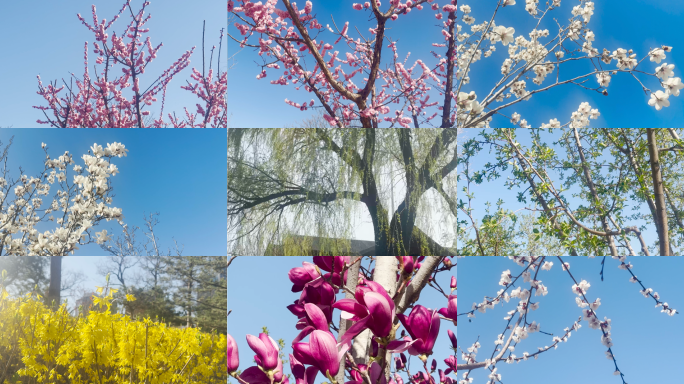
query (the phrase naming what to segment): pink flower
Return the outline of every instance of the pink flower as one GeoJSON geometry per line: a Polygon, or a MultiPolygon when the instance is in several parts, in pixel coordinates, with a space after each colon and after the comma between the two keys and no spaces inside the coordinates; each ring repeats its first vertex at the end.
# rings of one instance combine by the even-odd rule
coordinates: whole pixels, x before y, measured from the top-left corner
{"type": "Polygon", "coordinates": [[[400,269],[404,270],[404,273],[409,275],[413,272],[414,268],[414,266],[413,257],[409,256],[394,256],[399,260],[400,264],[400,269]]]}
{"type": "Polygon", "coordinates": [[[455,356],[449,356],[448,358],[443,361],[454,371],[457,371],[457,360],[455,356]]]}
{"type": "Polygon", "coordinates": [[[233,337],[229,333],[227,336],[227,363],[228,373],[236,371],[239,365],[239,357],[237,345],[233,337]]]}
{"type": "Polygon", "coordinates": [[[356,3],[353,4],[353,9],[358,10],[362,10],[363,8],[364,7],[360,4],[356,3]]]}
{"type": "Polygon", "coordinates": [[[449,295],[448,302],[448,308],[441,308],[438,313],[447,318],[452,320],[455,326],[457,323],[457,295],[449,295]]]}
{"type": "Polygon", "coordinates": [[[271,337],[264,333],[260,333],[258,338],[252,335],[247,334],[246,339],[250,347],[256,354],[254,358],[257,364],[266,370],[270,370],[275,369],[278,365],[278,350],[276,342],[271,337]]]}
{"type": "Polygon", "coordinates": [[[241,379],[245,381],[249,384],[270,384],[270,380],[266,374],[256,366],[252,366],[244,370],[240,376],[241,379]]]}
{"type": "Polygon", "coordinates": [[[317,330],[329,331],[328,323],[325,315],[321,309],[315,305],[310,303],[305,303],[304,306],[305,312],[305,316],[300,318],[295,328],[302,330],[299,334],[293,341],[293,343],[297,343],[308,335],[314,330],[319,329],[317,330]]]}
{"type": "Polygon", "coordinates": [[[294,284],[292,288],[292,292],[299,292],[303,290],[304,286],[308,283],[321,276],[313,264],[306,262],[302,262],[303,267],[296,267],[291,269],[288,274],[290,281],[294,284]]]}
{"type": "Polygon", "coordinates": [[[338,347],[335,339],[331,333],[319,330],[315,330],[310,334],[310,343],[297,343],[293,344],[294,357],[304,364],[311,365],[317,368],[322,372],[325,372],[326,376],[336,376],[339,370],[339,362],[349,348],[349,345],[341,345],[341,348],[338,352],[338,347]]]}
{"type": "Polygon", "coordinates": [[[391,330],[395,315],[395,306],[393,301],[381,285],[372,281],[365,281],[366,286],[358,285],[355,294],[356,300],[350,299],[342,299],[332,305],[333,308],[340,309],[351,314],[350,320],[357,322],[343,335],[341,343],[348,343],[358,334],[367,328],[371,330],[376,337],[387,337],[391,330]]]}
{"type": "Polygon", "coordinates": [[[315,384],[315,378],[319,370],[319,369],[313,366],[309,367],[305,369],[302,363],[297,360],[292,354],[289,354],[289,359],[292,373],[296,379],[295,384],[315,384]]]}
{"type": "Polygon", "coordinates": [[[402,324],[414,340],[414,342],[408,349],[409,354],[414,355],[430,355],[439,331],[440,321],[438,314],[436,310],[430,310],[421,305],[415,305],[408,317],[402,314],[397,315],[402,324]]]}

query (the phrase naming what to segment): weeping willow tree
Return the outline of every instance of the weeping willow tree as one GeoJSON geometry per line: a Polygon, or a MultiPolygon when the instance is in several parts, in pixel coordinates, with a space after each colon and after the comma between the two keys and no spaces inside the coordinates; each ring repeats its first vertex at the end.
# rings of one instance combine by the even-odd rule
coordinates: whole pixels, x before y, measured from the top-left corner
{"type": "Polygon", "coordinates": [[[373,255],[455,255],[456,207],[455,203],[456,129],[362,129],[340,128],[294,128],[290,129],[228,129],[228,255],[263,255],[270,244],[279,244],[282,255],[303,255],[315,244],[321,254],[347,254],[357,248],[352,240],[361,222],[369,220],[372,225],[373,255]]]}
{"type": "Polygon", "coordinates": [[[502,128],[483,130],[469,130],[471,138],[463,142],[459,173],[459,184],[465,193],[458,203],[458,250],[460,255],[490,255],[492,249],[500,244],[508,246],[499,248],[506,252],[515,252],[519,249],[533,249],[519,242],[523,237],[535,242],[549,238],[549,247],[560,255],[681,255],[684,251],[684,145],[682,128],[585,128],[546,128],[515,129],[502,128]],[[519,235],[515,226],[516,213],[507,210],[497,203],[497,213],[485,215],[478,219],[474,203],[478,184],[485,184],[500,177],[506,177],[506,185],[510,190],[508,199],[502,198],[509,203],[515,199],[524,205],[524,210],[536,216],[532,237],[519,235]],[[488,163],[480,165],[475,160],[486,148],[488,163]],[[647,232],[655,235],[655,240],[649,243],[647,232]]]}

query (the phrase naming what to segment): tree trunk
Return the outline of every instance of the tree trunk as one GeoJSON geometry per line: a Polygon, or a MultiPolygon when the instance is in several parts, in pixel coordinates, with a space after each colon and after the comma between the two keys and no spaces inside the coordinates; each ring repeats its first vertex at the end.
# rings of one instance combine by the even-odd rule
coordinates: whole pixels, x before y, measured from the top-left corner
{"type": "Polygon", "coordinates": [[[659,160],[659,152],[655,136],[656,132],[654,128],[647,128],[647,135],[651,170],[653,182],[656,211],[656,225],[658,229],[660,251],[659,255],[664,256],[669,256],[669,248],[668,220],[665,202],[663,183],[662,179],[661,164],[659,160]]]}
{"type": "Polygon", "coordinates": [[[187,313],[187,321],[186,325],[189,329],[191,326],[192,307],[191,303],[192,293],[192,288],[193,284],[192,283],[192,279],[190,278],[187,283],[188,291],[187,304],[188,302],[187,313]]]}
{"type": "MultiPolygon", "coordinates": [[[[397,286],[397,280],[398,262],[396,258],[391,256],[377,256],[373,280],[384,287],[391,299],[395,295],[397,286]]],[[[384,348],[380,347],[377,354],[385,353],[385,368],[384,373],[388,383],[390,379],[390,371],[392,359],[392,353],[387,352],[384,348]]]]}
{"type": "Polygon", "coordinates": [[[60,297],[61,287],[62,263],[62,256],[51,256],[50,259],[50,283],[47,297],[46,298],[46,305],[54,310],[55,310],[59,307],[61,299],[60,297]]]}
{"type": "MultiPolygon", "coordinates": [[[[360,268],[360,262],[358,263],[352,264],[352,266],[348,271],[346,287],[352,292],[355,292],[358,282],[358,276],[360,268]]],[[[342,337],[351,326],[352,322],[344,319],[340,316],[338,339],[338,342],[342,340],[342,337]]],[[[341,384],[345,382],[345,363],[346,359],[342,358],[340,362],[340,368],[336,378],[337,383],[341,384]]],[[[356,360],[358,355],[354,355],[354,353],[360,353],[360,351],[352,350],[353,356],[357,364],[363,363],[362,359],[356,360]]],[[[345,298],[350,299],[354,299],[354,294],[346,291],[345,298]]],[[[363,256],[352,256],[351,261],[352,263],[363,256]]]]}

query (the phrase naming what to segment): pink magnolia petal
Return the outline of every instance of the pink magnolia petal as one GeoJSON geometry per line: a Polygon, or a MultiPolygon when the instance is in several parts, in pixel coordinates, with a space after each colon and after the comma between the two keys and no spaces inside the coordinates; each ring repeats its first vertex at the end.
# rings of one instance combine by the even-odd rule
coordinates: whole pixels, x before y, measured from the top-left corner
{"type": "Polygon", "coordinates": [[[364,298],[372,319],[369,327],[377,337],[387,337],[391,331],[393,318],[389,303],[385,297],[375,292],[367,292],[364,298]]]}
{"type": "Polygon", "coordinates": [[[338,354],[335,338],[329,333],[324,331],[316,330],[312,332],[310,339],[310,351],[313,357],[317,360],[317,364],[313,364],[326,374],[329,372],[331,376],[335,376],[339,370],[339,360],[337,360],[338,354]]]}

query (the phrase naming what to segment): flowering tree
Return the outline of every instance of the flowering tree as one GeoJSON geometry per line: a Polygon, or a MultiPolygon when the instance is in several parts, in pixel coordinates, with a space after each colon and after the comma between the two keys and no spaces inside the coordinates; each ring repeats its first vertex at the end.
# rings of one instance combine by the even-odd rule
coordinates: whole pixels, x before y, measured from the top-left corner
{"type": "MultiPolygon", "coordinates": [[[[473,378],[469,375],[475,370],[484,368],[489,370],[490,384],[501,380],[502,374],[497,372],[497,363],[502,362],[509,363],[526,361],[531,358],[537,359],[539,355],[559,347],[560,343],[567,342],[573,331],[579,331],[582,320],[586,320],[590,328],[599,330],[601,334],[601,342],[606,349],[606,356],[614,365],[614,374],[621,377],[623,384],[626,384],[623,371],[618,367],[618,360],[614,351],[611,333],[611,320],[606,317],[601,321],[599,315],[600,297],[590,301],[588,290],[592,285],[585,280],[576,278],[570,270],[570,264],[560,257],[508,256],[522,269],[518,274],[509,270],[502,271],[499,284],[504,287],[493,295],[488,295],[479,303],[474,303],[471,309],[457,315],[475,319],[476,311],[482,313],[515,299],[519,300],[515,309],[507,312],[505,327],[494,342],[494,350],[487,359],[477,358],[478,351],[483,346],[478,340],[465,350],[461,349],[461,361],[457,366],[458,371],[463,374],[459,384],[473,383],[473,378]],[[582,311],[582,315],[561,333],[554,336],[548,332],[550,327],[543,327],[535,321],[531,320],[531,312],[539,308],[540,302],[532,302],[532,296],[546,296],[550,291],[541,281],[541,271],[550,271],[554,264],[553,259],[557,259],[562,269],[569,277],[568,286],[576,295],[575,302],[582,311]],[[534,353],[523,352],[520,357],[513,353],[530,334],[539,332],[553,337],[550,345],[540,347],[534,353]],[[523,283],[529,283],[529,288],[523,287],[523,283]]],[[[643,281],[636,277],[633,271],[633,266],[626,256],[612,257],[620,262],[618,268],[630,274],[629,281],[637,284],[642,288],[641,293],[644,297],[654,299],[656,309],[672,317],[679,312],[660,299],[659,293],[650,288],[646,288],[643,281]]],[[[604,256],[601,265],[601,281],[606,260],[604,256]]]]}
{"type": "MultiPolygon", "coordinates": [[[[293,284],[292,292],[302,292],[299,300],[287,307],[298,319],[296,328],[302,332],[292,341],[293,354],[289,354],[290,367],[297,383],[313,384],[319,372],[334,384],[396,384],[403,384],[403,379],[396,373],[405,370],[411,383],[436,384],[432,375],[437,370],[438,362],[435,358],[428,369],[428,360],[439,333],[441,320],[456,322],[456,295],[447,295],[435,280],[437,273],[452,269],[450,258],[434,256],[374,257],[375,269],[361,267],[364,256],[314,256],[312,264],[304,262],[302,267],[291,269],[288,275],[293,284]],[[418,297],[427,284],[443,294],[448,306],[439,310],[426,308],[417,303],[418,297]],[[423,370],[412,374],[408,366],[405,351],[421,360],[423,370]],[[338,326],[333,322],[333,309],[341,309],[338,326]],[[394,357],[396,371],[391,375],[392,353],[400,353],[400,357],[394,357]],[[341,288],[347,297],[337,301],[335,295],[341,288]],[[401,325],[409,335],[402,331],[400,339],[396,333],[401,325]],[[403,313],[411,307],[408,317],[403,313]],[[308,336],[309,343],[301,342],[308,336]],[[337,331],[337,338],[331,331],[337,331]]],[[[274,383],[289,384],[289,378],[283,374],[283,362],[279,356],[282,348],[265,332],[258,336],[246,335],[247,342],[255,354],[256,365],[239,371],[239,356],[235,339],[228,334],[227,360],[228,373],[241,384],[274,383]]],[[[451,384],[455,382],[448,374],[455,373],[456,357],[451,356],[443,360],[447,368],[438,370],[440,384],[451,384]]],[[[456,337],[452,331],[447,331],[455,353],[456,337]]],[[[451,286],[455,290],[456,280],[452,275],[451,286]]]]}
{"type": "Polygon", "coordinates": [[[286,99],[286,103],[303,111],[312,108],[324,108],[324,118],[331,127],[350,127],[377,128],[380,122],[388,122],[391,127],[400,126],[406,128],[436,126],[447,128],[455,126],[456,112],[452,102],[455,97],[454,89],[456,0],[441,7],[432,0],[391,0],[383,10],[379,0],[352,5],[354,10],[368,13],[373,25],[368,29],[370,37],[353,38],[347,33],[353,29],[347,21],[340,29],[332,19],[335,30],[329,25],[323,26],[313,12],[313,1],[307,1],[303,9],[298,9],[297,4],[287,0],[281,0],[283,8],[276,8],[279,0],[268,0],[264,3],[247,0],[228,0],[228,11],[240,19],[234,24],[241,36],[231,37],[243,47],[257,48],[263,60],[257,79],[264,79],[270,71],[282,71],[277,79],[270,82],[275,85],[294,85],[298,91],[301,87],[313,94],[311,101],[299,103],[286,99]],[[411,67],[406,67],[410,53],[401,61],[397,41],[393,41],[386,33],[395,24],[410,23],[410,11],[421,11],[426,6],[435,11],[445,41],[432,43],[441,53],[432,52],[435,60],[431,65],[418,58],[411,67]],[[390,49],[393,56],[385,69],[381,68],[383,48],[390,49]],[[439,96],[437,101],[430,101],[430,90],[434,87],[439,96]],[[333,42],[334,37],[324,40],[327,32],[339,37],[333,42]],[[346,44],[346,52],[340,53],[340,43],[346,44]]]}
{"type": "MultiPolygon", "coordinates": [[[[513,124],[524,128],[532,126],[516,112],[507,117],[503,111],[524,100],[529,100],[533,95],[564,84],[576,84],[586,89],[608,95],[607,88],[612,77],[618,73],[628,73],[636,79],[650,98],[648,104],[659,110],[669,105],[669,95],[678,96],[683,85],[679,77],[674,77],[674,65],[664,62],[651,73],[642,70],[637,67],[647,58],[659,65],[673,47],[665,46],[651,49],[641,60],[637,60],[637,54],[630,49],[618,48],[611,53],[604,47],[602,52],[591,45],[596,35],[587,27],[594,12],[594,2],[582,0],[572,10],[572,17],[568,26],[559,28],[558,35],[544,43],[543,39],[549,37],[549,29],[537,29],[546,15],[552,10],[560,6],[561,0],[548,1],[546,9],[539,9],[537,0],[526,0],[525,9],[535,20],[535,26],[529,34],[530,40],[521,35],[515,37],[515,28],[496,25],[495,17],[503,8],[515,5],[517,0],[499,0],[490,20],[474,25],[475,19],[471,15],[470,5],[461,5],[461,22],[457,26],[458,40],[464,43],[458,46],[457,91],[457,126],[467,128],[488,127],[493,115],[498,114],[509,118],[513,124]],[[501,77],[484,98],[478,98],[476,91],[462,92],[470,82],[469,74],[472,64],[491,56],[499,42],[508,49],[508,56],[501,65],[501,77]],[[561,79],[560,68],[562,64],[585,59],[591,61],[595,71],[572,78],[561,79]],[[663,89],[653,92],[637,78],[637,74],[644,74],[656,78],[663,89]],[[556,82],[534,90],[527,90],[527,84],[523,77],[534,76],[533,82],[540,87],[555,70],[556,82]],[[593,88],[584,84],[594,74],[599,85],[593,88]],[[603,69],[601,63],[610,64],[614,59],[617,69],[603,69]],[[470,32],[461,31],[463,24],[471,25],[470,32]],[[493,45],[483,52],[487,40],[493,45]],[[516,96],[512,102],[504,100],[516,96]]],[[[588,102],[582,102],[570,121],[561,126],[582,128],[589,126],[589,119],[596,119],[600,114],[597,109],[592,109],[588,102]]],[[[562,125],[555,117],[547,124],[541,123],[542,128],[558,128],[562,125]]]]}
{"type": "Polygon", "coordinates": [[[681,161],[684,143],[681,138],[684,130],[672,128],[609,129],[605,128],[533,128],[521,130],[517,128],[479,129],[476,136],[464,141],[459,162],[462,166],[459,178],[464,193],[459,201],[459,255],[488,255],[503,256],[525,254],[546,257],[528,244],[553,238],[556,255],[656,255],[666,256],[680,254],[684,243],[684,204],[681,161]],[[521,235],[529,241],[525,246],[516,227],[517,213],[504,209],[504,199],[498,202],[496,212],[487,212],[480,221],[473,217],[476,185],[492,181],[507,174],[506,186],[519,192],[508,192],[532,214],[531,230],[521,235]],[[473,167],[473,160],[484,148],[489,148],[494,158],[482,167],[473,167]],[[642,234],[648,227],[657,234],[657,241],[650,246],[642,234]],[[633,211],[643,207],[649,209],[640,214],[633,211]]]}
{"type": "MultiPolygon", "coordinates": [[[[0,255],[29,256],[55,256],[50,259],[50,285],[47,300],[57,306],[60,301],[61,271],[61,257],[78,250],[78,246],[94,242],[102,244],[111,239],[105,230],[93,234],[91,229],[103,220],[107,221],[115,219],[122,225],[123,216],[120,208],[109,206],[113,201],[109,195],[112,190],[109,178],[119,172],[115,164],[111,164],[111,158],[127,156],[127,151],[122,143],[111,143],[105,148],[95,143],[87,154],[82,157],[86,166],[73,165],[73,182],[69,182],[67,165],[74,164],[73,156],[67,152],[55,159],[51,159],[47,151],[47,145],[43,142],[42,147],[46,154],[45,167],[38,177],[28,177],[22,173],[18,180],[9,179],[6,162],[0,180],[0,255]],[[42,209],[43,201],[41,196],[48,196],[51,186],[56,182],[63,188],[58,190],[49,207],[42,209]],[[46,218],[57,223],[59,227],[51,231],[40,232],[34,226],[46,218]],[[10,200],[10,192],[14,192],[15,198],[10,200]]],[[[8,150],[12,142],[12,138],[5,148],[0,159],[6,161],[8,150]]]]}
{"type": "MultiPolygon", "coordinates": [[[[141,36],[149,32],[149,28],[143,28],[152,15],[143,18],[145,8],[151,3],[146,0],[135,15],[128,0],[117,14],[108,24],[105,19],[98,21],[95,5],[92,6],[92,26],[78,13],[78,19],[96,36],[92,52],[97,55],[96,63],[104,66],[100,72],[95,72],[95,79],[91,79],[88,69],[88,42],[84,47],[84,57],[85,71],[82,79],[76,79],[76,89],[71,81],[58,88],[56,81],[44,87],[38,75],[39,93],[48,102],[48,106],[33,106],[43,111],[47,120],[37,120],[41,124],[49,124],[53,127],[70,128],[84,127],[97,128],[165,127],[163,112],[167,86],[173,77],[189,65],[191,55],[195,47],[185,53],[144,90],[139,77],[144,73],[147,65],[152,61],[163,44],[153,47],[149,37],[142,43],[141,36]],[[127,8],[132,19],[120,37],[114,32],[110,39],[106,32],[127,8]],[[163,97],[158,119],[149,124],[143,118],[151,113],[143,109],[156,101],[160,91],[163,97]],[[116,64],[122,65],[123,76],[115,79],[111,72],[116,64]],[[132,86],[133,95],[130,100],[123,95],[122,90],[132,86]],[[69,94],[65,98],[58,95],[66,86],[69,94]],[[52,110],[53,117],[48,116],[47,110],[52,110]],[[124,34],[131,40],[124,43],[124,34]]],[[[191,113],[185,107],[185,121],[174,115],[168,114],[171,125],[176,128],[195,127],[227,127],[226,97],[227,83],[227,72],[221,69],[220,55],[223,29],[220,36],[217,70],[212,69],[214,45],[211,50],[209,70],[205,72],[204,53],[204,33],[203,29],[202,55],[203,65],[201,73],[194,68],[191,77],[195,82],[180,87],[193,93],[203,101],[204,105],[196,104],[196,113],[191,113]]]]}

